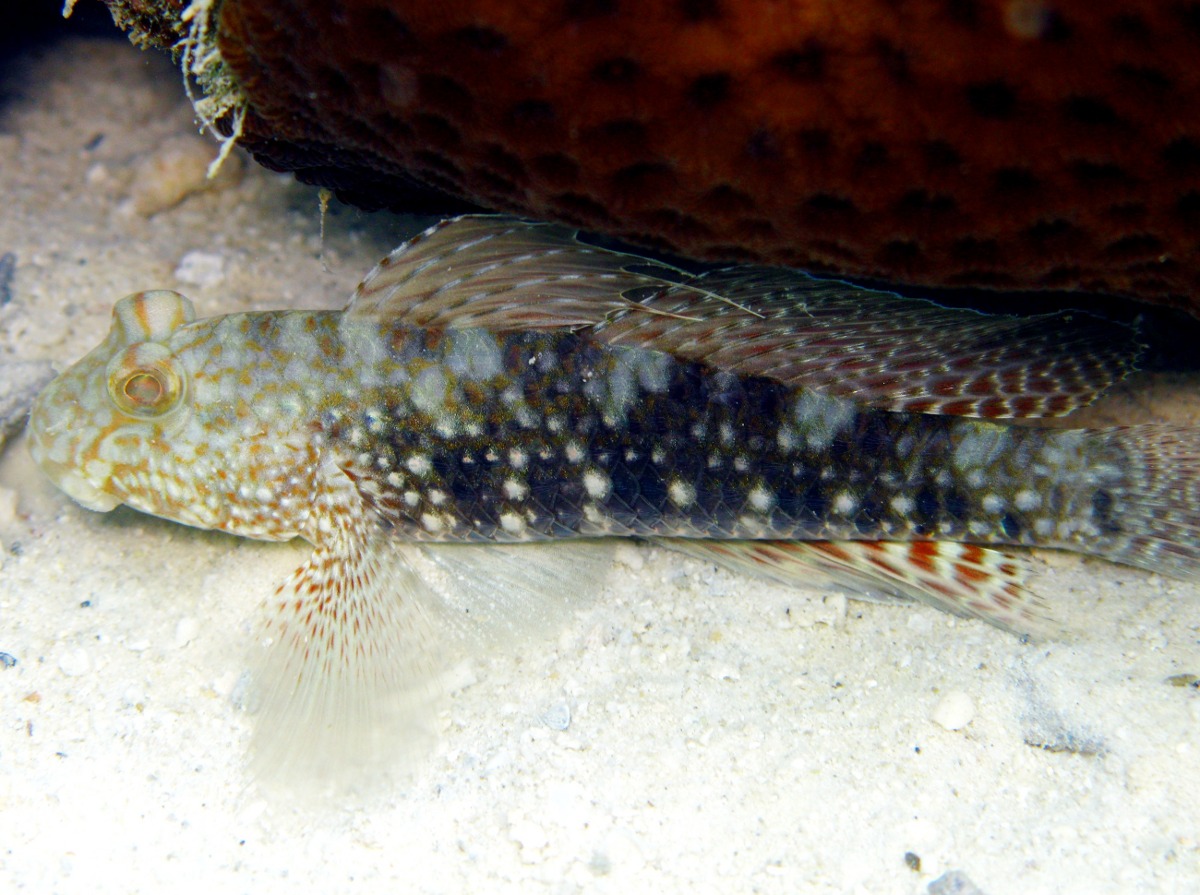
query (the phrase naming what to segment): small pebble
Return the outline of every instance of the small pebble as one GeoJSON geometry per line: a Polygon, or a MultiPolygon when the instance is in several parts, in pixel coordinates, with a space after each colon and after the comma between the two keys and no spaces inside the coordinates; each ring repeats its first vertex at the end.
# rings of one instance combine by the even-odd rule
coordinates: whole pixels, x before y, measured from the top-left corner
{"type": "Polygon", "coordinates": [[[91,667],[91,661],[86,651],[81,648],[65,653],[59,658],[58,665],[60,670],[69,677],[78,677],[88,672],[91,667]]]}
{"type": "Polygon", "coordinates": [[[548,837],[544,829],[536,823],[527,819],[520,819],[511,824],[509,838],[519,846],[522,863],[534,863],[540,858],[541,854],[548,844],[548,837]]]}
{"type": "Polygon", "coordinates": [[[182,648],[192,641],[198,632],[199,624],[195,618],[191,617],[184,617],[179,620],[176,626],[174,638],[174,644],[175,648],[182,648]]]}
{"type": "Polygon", "coordinates": [[[564,700],[547,708],[541,716],[542,723],[550,729],[562,731],[567,730],[571,722],[571,708],[564,700]]]}
{"type": "Polygon", "coordinates": [[[219,285],[225,278],[225,259],[220,254],[196,250],[186,253],[181,259],[174,272],[174,277],[181,282],[205,288],[219,285]]]}
{"type": "Polygon", "coordinates": [[[983,891],[972,882],[962,870],[952,870],[932,881],[927,888],[928,895],[984,895],[983,891]]]}
{"type": "Polygon", "coordinates": [[[959,691],[951,691],[943,696],[933,710],[931,718],[934,722],[945,729],[955,731],[963,729],[970,723],[974,715],[974,706],[972,700],[966,693],[959,691]]]}
{"type": "Polygon", "coordinates": [[[14,667],[18,663],[18,659],[12,655],[6,652],[0,652],[0,668],[6,669],[14,667]]]}
{"type": "Polygon", "coordinates": [[[198,136],[187,135],[168,139],[137,166],[131,191],[132,206],[139,215],[147,218],[174,207],[191,195],[207,189],[222,188],[237,182],[241,174],[241,162],[236,156],[228,158],[213,179],[207,178],[208,168],[219,150],[212,142],[198,136]]]}

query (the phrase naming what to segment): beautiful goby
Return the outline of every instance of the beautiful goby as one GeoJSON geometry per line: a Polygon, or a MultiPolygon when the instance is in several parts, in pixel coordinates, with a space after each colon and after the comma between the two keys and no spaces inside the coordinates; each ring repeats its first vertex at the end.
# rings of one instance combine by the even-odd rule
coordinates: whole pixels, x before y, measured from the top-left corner
{"type": "Polygon", "coordinates": [[[583,243],[568,229],[504,218],[464,217],[437,225],[397,249],[367,276],[344,311],[247,312],[197,321],[189,299],[168,291],[141,292],[119,301],[105,342],[53,381],[37,401],[30,423],[32,454],[59,487],[87,508],[106,512],[121,504],[189,525],[267,540],[307,539],[313,556],[278,589],[272,621],[275,650],[263,703],[285,730],[301,723],[331,744],[373,728],[469,611],[442,598],[413,560],[415,542],[454,583],[521,613],[550,592],[568,593],[578,547],[618,537],[652,538],[726,564],[795,582],[813,565],[874,595],[914,597],[1021,632],[1036,629],[1042,608],[1023,583],[1025,564],[1004,545],[1060,547],[1179,576],[1194,576],[1200,561],[1200,436],[1192,430],[1157,425],[1091,430],[1014,425],[998,419],[1060,416],[1088,402],[1135,367],[1141,346],[1127,328],[1079,313],[1022,318],[951,309],[781,269],[739,267],[693,275],[662,263],[583,243]]]}

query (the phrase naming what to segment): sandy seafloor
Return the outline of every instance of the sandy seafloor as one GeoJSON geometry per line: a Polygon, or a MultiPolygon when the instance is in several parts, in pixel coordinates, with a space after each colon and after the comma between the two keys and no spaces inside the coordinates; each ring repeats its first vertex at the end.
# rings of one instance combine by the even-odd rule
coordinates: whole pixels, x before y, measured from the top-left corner
{"type": "MultiPolygon", "coordinates": [[[[9,445],[0,468],[0,648],[17,661],[0,672],[0,889],[32,893],[273,892],[864,892],[1105,893],[1200,892],[1200,692],[1167,679],[1200,670],[1200,586],[1073,556],[1036,554],[1034,587],[1057,609],[1070,637],[1035,644],[928,608],[848,602],[835,590],[784,590],[644,546],[626,549],[601,597],[518,655],[481,656],[464,671],[441,716],[442,736],[408,783],[382,785],[368,797],[302,807],[260,786],[246,764],[252,718],[239,699],[264,597],[306,554],[304,545],[270,545],[197,531],[122,510],[105,516],[80,509],[42,480],[20,439],[9,445]]],[[[73,361],[104,337],[113,301],[134,290],[171,287],[191,295],[201,316],[247,309],[338,307],[376,259],[418,226],[413,221],[333,206],[321,242],[317,192],[238,159],[219,185],[169,206],[156,189],[199,182],[186,176],[193,116],[171,63],[114,40],[73,40],[46,47],[10,74],[0,126],[0,252],[16,255],[10,302],[0,309],[0,360],[73,361]]],[[[1117,406],[1126,417],[1196,420],[1195,384],[1135,382],[1117,406]]]]}

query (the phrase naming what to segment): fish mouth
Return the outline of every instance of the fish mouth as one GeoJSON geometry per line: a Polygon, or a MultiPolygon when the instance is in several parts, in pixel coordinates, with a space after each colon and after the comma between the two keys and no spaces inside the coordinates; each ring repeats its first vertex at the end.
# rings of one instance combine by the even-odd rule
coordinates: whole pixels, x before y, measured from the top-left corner
{"type": "Polygon", "coordinates": [[[57,486],[76,502],[88,509],[98,512],[108,512],[121,505],[122,501],[118,498],[97,488],[85,479],[73,472],[56,479],[57,486]]]}
{"type": "Polygon", "coordinates": [[[73,500],[88,509],[99,512],[110,512],[122,503],[121,499],[107,492],[90,481],[77,470],[68,465],[59,463],[49,458],[35,434],[30,440],[30,452],[38,465],[53,483],[73,500]]]}

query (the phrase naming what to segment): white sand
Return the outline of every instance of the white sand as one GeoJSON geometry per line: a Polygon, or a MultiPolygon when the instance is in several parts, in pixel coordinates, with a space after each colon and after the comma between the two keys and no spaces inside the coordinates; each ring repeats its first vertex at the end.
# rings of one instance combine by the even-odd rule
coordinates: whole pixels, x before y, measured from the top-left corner
{"type": "MultiPolygon", "coordinates": [[[[522,657],[483,657],[451,699],[441,740],[407,787],[384,787],[369,801],[302,810],[262,793],[244,760],[253,717],[238,708],[263,596],[306,555],[302,545],[266,545],[192,530],[122,510],[105,516],[82,510],[44,483],[19,440],[8,448],[0,476],[0,648],[18,661],[0,674],[0,885],[7,892],[618,892],[919,893],[945,872],[960,869],[986,894],[1200,892],[1200,693],[1164,679],[1200,669],[1200,588],[1096,561],[1039,553],[1035,586],[1065,617],[1072,639],[1029,646],[999,631],[920,607],[885,607],[761,585],[655,550],[629,547],[603,598],[522,657]]],[[[194,298],[201,316],[255,307],[338,307],[375,259],[416,227],[414,222],[337,208],[327,222],[323,270],[316,192],[247,164],[242,178],[146,218],[142,212],[167,200],[144,194],[154,160],[186,153],[177,138],[195,133],[177,75],[165,60],[114,42],[66,42],[30,64],[0,125],[0,250],[17,254],[12,304],[0,310],[0,359],[72,361],[103,338],[113,300],[139,288],[176,288],[194,298]]],[[[1149,412],[1196,415],[1162,388],[1149,412]]],[[[1146,412],[1138,391],[1125,404],[1146,412]]]]}

